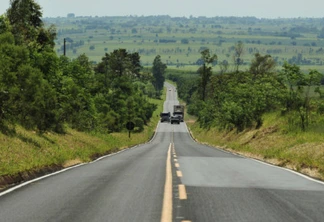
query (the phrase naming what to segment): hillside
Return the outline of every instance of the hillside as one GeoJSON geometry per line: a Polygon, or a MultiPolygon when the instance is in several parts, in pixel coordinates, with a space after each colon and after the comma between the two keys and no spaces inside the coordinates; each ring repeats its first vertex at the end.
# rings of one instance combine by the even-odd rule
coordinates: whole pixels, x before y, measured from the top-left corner
{"type": "Polygon", "coordinates": [[[11,129],[8,126],[7,131],[0,132],[0,142],[1,146],[0,153],[0,189],[6,187],[11,184],[14,184],[74,165],[91,161],[101,156],[128,148],[149,141],[153,134],[159,118],[159,114],[162,110],[163,100],[152,100],[151,101],[158,105],[149,124],[145,128],[143,132],[137,133],[132,133],[130,139],[127,130],[120,133],[114,133],[106,134],[93,132],[91,133],[80,132],[70,129],[64,134],[59,134],[52,132],[48,132],[44,134],[38,134],[34,131],[30,131],[18,126],[11,129]]]}
{"type": "Polygon", "coordinates": [[[239,133],[234,130],[232,131],[220,131],[214,128],[208,130],[206,129],[200,128],[198,123],[188,119],[187,123],[194,138],[201,143],[204,143],[213,146],[248,157],[267,162],[271,164],[284,167],[321,180],[324,180],[324,142],[323,133],[321,130],[304,132],[299,131],[287,132],[287,124],[283,118],[277,113],[272,113],[264,116],[264,125],[259,129],[247,129],[239,133]]]}

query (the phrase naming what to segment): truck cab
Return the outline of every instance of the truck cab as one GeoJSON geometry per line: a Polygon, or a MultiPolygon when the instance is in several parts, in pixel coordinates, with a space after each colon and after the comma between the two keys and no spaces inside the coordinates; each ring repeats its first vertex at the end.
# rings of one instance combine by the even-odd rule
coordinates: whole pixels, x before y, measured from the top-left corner
{"type": "Polygon", "coordinates": [[[174,105],[173,116],[180,116],[180,121],[183,122],[184,120],[184,105],[174,105]]]}

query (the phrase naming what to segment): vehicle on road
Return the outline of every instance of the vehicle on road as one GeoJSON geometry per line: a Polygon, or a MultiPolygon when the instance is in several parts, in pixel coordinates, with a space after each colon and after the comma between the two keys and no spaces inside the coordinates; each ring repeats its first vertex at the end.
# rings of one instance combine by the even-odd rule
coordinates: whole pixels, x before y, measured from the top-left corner
{"type": "Polygon", "coordinates": [[[173,115],[176,116],[180,116],[180,121],[183,122],[184,120],[184,105],[174,105],[173,115]]]}
{"type": "Polygon", "coordinates": [[[161,114],[160,112],[160,117],[161,117],[160,121],[163,122],[170,122],[170,118],[171,114],[170,112],[162,112],[161,114]]]}
{"type": "Polygon", "coordinates": [[[179,115],[173,115],[173,117],[172,115],[170,119],[171,123],[172,124],[177,123],[175,124],[180,124],[181,120],[181,116],[179,115]]]}

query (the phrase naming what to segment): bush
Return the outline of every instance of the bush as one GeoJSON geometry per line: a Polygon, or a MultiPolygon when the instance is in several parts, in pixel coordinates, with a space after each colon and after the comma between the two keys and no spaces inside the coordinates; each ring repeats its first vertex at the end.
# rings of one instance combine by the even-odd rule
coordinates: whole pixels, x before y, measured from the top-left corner
{"type": "Polygon", "coordinates": [[[143,119],[137,117],[134,119],[135,127],[134,131],[137,132],[142,132],[144,129],[144,123],[143,119]]]}

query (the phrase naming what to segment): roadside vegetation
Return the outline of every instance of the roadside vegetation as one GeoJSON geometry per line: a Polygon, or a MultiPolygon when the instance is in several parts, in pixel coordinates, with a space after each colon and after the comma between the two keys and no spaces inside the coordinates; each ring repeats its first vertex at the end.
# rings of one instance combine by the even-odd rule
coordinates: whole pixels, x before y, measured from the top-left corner
{"type": "Polygon", "coordinates": [[[58,56],[55,51],[56,28],[52,26],[46,27],[42,19],[41,7],[33,0],[13,0],[6,14],[0,16],[0,164],[0,176],[13,176],[33,170],[40,170],[45,167],[60,167],[79,162],[89,161],[97,156],[148,141],[153,134],[158,120],[158,114],[163,108],[163,78],[166,66],[157,56],[152,61],[152,70],[143,70],[140,56],[137,52],[131,53],[125,49],[119,48],[107,53],[102,53],[101,61],[97,63],[92,62],[87,55],[82,54],[73,59],[63,56],[58,56]],[[133,132],[136,136],[129,138],[126,128],[127,122],[133,122],[135,126],[133,132]]]}
{"type": "Polygon", "coordinates": [[[186,121],[189,128],[194,138],[199,142],[223,149],[228,151],[267,162],[271,164],[288,168],[302,173],[318,179],[324,180],[324,148],[323,129],[316,129],[304,132],[296,130],[287,132],[287,120],[278,113],[270,113],[263,116],[264,122],[263,126],[257,129],[253,128],[246,129],[238,133],[234,130],[230,131],[220,130],[214,127],[208,129],[200,127],[199,123],[190,119],[186,121]]]}
{"type": "Polygon", "coordinates": [[[6,14],[0,17],[0,185],[4,177],[24,174],[28,171],[37,171],[47,167],[64,167],[91,160],[99,156],[148,141],[154,132],[164,101],[163,84],[166,79],[176,82],[178,95],[186,105],[186,121],[197,140],[310,174],[315,177],[324,178],[324,151],[323,144],[324,120],[323,63],[324,31],[321,19],[266,19],[225,17],[207,18],[172,18],[168,16],[134,17],[75,17],[72,13],[66,18],[42,18],[41,7],[33,0],[13,0],[6,14]],[[130,121],[136,125],[132,135],[129,139],[125,126],[130,121]],[[66,39],[66,56],[62,56],[66,39]]]}
{"type": "MultiPolygon", "coordinates": [[[[130,53],[138,52],[141,56],[142,65],[149,68],[157,55],[161,55],[161,61],[171,68],[182,70],[196,71],[201,64],[200,52],[208,47],[211,54],[215,54],[219,57],[215,63],[224,65],[229,64],[230,72],[234,70],[234,60],[235,44],[241,41],[244,46],[241,56],[242,68],[248,69],[255,53],[263,55],[270,54],[280,68],[286,62],[300,66],[303,73],[313,68],[323,73],[324,37],[323,20],[319,18],[294,18],[260,19],[253,17],[190,17],[150,16],[123,16],[85,17],[71,14],[66,17],[54,18],[45,18],[44,21],[47,26],[54,24],[57,29],[57,35],[55,49],[58,54],[63,54],[63,43],[66,38],[67,56],[74,59],[79,55],[84,53],[93,61],[100,62],[102,53],[109,53],[119,48],[125,48],[130,53]]],[[[222,72],[219,65],[214,67],[214,72],[222,72]]]]}
{"type": "Polygon", "coordinates": [[[81,132],[67,127],[65,134],[51,132],[47,132],[39,135],[36,131],[28,130],[18,125],[11,131],[6,134],[0,134],[0,142],[1,146],[0,153],[0,185],[2,176],[13,176],[31,171],[38,171],[45,167],[56,167],[60,168],[90,161],[105,154],[115,152],[139,144],[149,141],[153,135],[157,124],[159,120],[159,113],[163,108],[163,99],[150,99],[150,102],[156,104],[158,108],[154,111],[153,116],[142,132],[132,132],[129,139],[128,131],[124,130],[120,132],[107,133],[99,132],[81,132]]]}
{"type": "Polygon", "coordinates": [[[276,64],[270,55],[255,54],[249,69],[245,70],[240,67],[239,59],[233,72],[226,72],[219,74],[212,74],[213,60],[217,59],[217,55],[211,55],[208,49],[201,53],[203,64],[195,74],[168,71],[167,77],[176,83],[179,96],[187,106],[187,112],[196,117],[196,121],[186,120],[193,135],[198,141],[221,147],[229,150],[291,168],[318,178],[324,179],[324,145],[323,140],[324,124],[323,107],[324,103],[322,82],[323,75],[316,70],[311,70],[306,74],[302,73],[299,66],[285,62],[280,71],[276,71],[276,64]]]}

